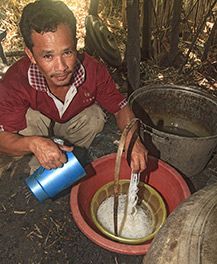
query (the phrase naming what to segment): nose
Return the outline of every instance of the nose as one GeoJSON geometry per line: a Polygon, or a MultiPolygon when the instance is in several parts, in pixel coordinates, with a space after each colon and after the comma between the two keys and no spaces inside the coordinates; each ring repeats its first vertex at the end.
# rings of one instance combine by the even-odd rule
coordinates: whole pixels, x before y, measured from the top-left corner
{"type": "Polygon", "coordinates": [[[68,67],[64,58],[60,56],[61,57],[57,57],[55,61],[55,71],[58,72],[63,72],[68,69],[68,67]]]}

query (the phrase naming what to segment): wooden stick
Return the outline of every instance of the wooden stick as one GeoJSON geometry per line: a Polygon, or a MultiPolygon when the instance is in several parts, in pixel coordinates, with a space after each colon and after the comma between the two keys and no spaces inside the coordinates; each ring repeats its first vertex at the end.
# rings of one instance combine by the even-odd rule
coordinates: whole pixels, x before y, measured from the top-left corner
{"type": "Polygon", "coordinates": [[[125,128],[122,134],[119,145],[116,158],[115,170],[114,183],[114,232],[117,237],[118,233],[117,226],[118,218],[117,214],[118,212],[118,200],[119,182],[119,176],[120,170],[121,158],[123,151],[127,134],[134,125],[138,120],[141,122],[141,120],[137,118],[135,118],[131,120],[131,121],[125,128]]]}

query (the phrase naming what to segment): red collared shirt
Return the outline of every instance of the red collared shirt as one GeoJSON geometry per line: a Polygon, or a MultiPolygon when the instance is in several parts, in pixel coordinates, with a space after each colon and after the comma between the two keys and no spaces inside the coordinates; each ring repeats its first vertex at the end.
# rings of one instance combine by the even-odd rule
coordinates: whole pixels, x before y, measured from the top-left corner
{"type": "Polygon", "coordinates": [[[62,123],[66,122],[83,110],[95,102],[97,102],[104,108],[111,113],[116,113],[127,104],[125,97],[116,89],[114,81],[105,67],[96,60],[85,53],[82,65],[78,59],[77,61],[74,74],[72,79],[72,83],[67,93],[64,104],[50,92],[44,77],[39,71],[37,65],[31,63],[27,56],[14,63],[0,81],[0,131],[18,131],[24,129],[26,125],[25,115],[29,107],[39,111],[56,122],[62,123]]]}

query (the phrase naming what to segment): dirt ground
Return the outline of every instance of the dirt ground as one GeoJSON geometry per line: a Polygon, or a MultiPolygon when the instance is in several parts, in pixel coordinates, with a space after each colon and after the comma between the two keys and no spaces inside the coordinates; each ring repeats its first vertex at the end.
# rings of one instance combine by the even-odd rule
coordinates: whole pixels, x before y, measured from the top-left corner
{"type": "MultiPolygon", "coordinates": [[[[27,263],[36,264],[43,263],[71,263],[75,264],[79,263],[103,263],[108,264],[112,263],[117,264],[142,263],[143,256],[124,255],[111,252],[97,245],[87,238],[79,229],[74,221],[70,211],[69,192],[63,196],[55,200],[50,199],[40,203],[29,190],[25,182],[29,174],[29,168],[28,163],[30,156],[15,159],[4,155],[0,155],[0,166],[1,170],[0,185],[0,227],[1,231],[0,236],[0,263],[4,264],[27,263]]],[[[89,150],[88,155],[89,162],[104,155],[117,151],[118,141],[121,135],[115,123],[114,117],[108,114],[108,119],[103,132],[97,136],[89,150]]],[[[217,157],[214,155],[207,169],[201,174],[191,179],[196,190],[208,184],[217,181],[217,157]]]]}

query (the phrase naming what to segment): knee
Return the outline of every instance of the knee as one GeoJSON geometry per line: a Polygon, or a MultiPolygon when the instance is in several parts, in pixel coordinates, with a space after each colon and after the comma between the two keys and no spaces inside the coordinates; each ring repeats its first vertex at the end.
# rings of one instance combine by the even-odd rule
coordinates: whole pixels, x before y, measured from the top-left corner
{"type": "Polygon", "coordinates": [[[29,108],[26,114],[26,117],[27,125],[30,125],[36,127],[41,123],[46,124],[44,125],[49,126],[50,123],[50,119],[36,110],[31,110],[33,109],[29,108]]]}
{"type": "Polygon", "coordinates": [[[18,132],[22,135],[27,136],[33,135],[42,136],[40,135],[47,136],[48,134],[48,128],[50,123],[50,119],[47,117],[41,114],[39,111],[33,110],[30,108],[29,108],[26,114],[26,128],[18,132]]]}
{"type": "Polygon", "coordinates": [[[106,121],[106,116],[102,109],[97,105],[95,105],[88,109],[85,114],[86,120],[87,129],[93,133],[94,134],[100,133],[103,129],[104,125],[106,121]]]}
{"type": "Polygon", "coordinates": [[[102,131],[106,120],[105,115],[102,110],[98,105],[92,105],[81,112],[76,116],[66,123],[64,124],[56,124],[54,128],[55,130],[55,134],[62,137],[71,143],[81,147],[85,147],[88,148],[94,139],[96,135],[102,131]]]}

